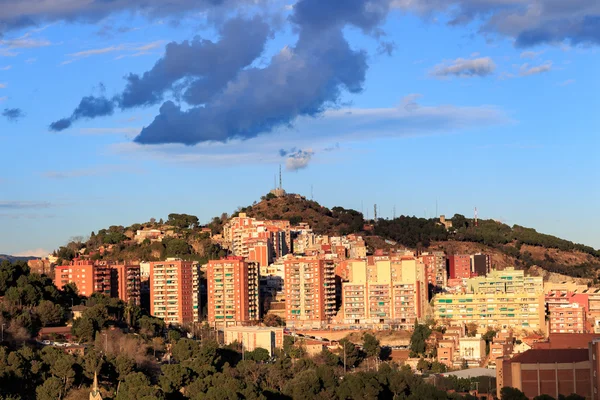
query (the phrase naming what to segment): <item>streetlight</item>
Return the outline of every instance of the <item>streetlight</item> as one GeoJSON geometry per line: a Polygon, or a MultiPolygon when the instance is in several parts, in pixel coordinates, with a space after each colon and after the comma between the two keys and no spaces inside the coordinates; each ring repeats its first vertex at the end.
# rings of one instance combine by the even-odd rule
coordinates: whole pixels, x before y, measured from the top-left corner
{"type": "Polygon", "coordinates": [[[4,340],[4,329],[5,325],[3,322],[1,325],[1,338],[0,342],[3,342],[4,340]]]}

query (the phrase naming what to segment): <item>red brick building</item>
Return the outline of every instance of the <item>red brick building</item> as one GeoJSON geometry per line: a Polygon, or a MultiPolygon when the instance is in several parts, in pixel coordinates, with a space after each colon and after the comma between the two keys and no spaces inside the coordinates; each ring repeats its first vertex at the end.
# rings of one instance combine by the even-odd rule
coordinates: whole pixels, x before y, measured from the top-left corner
{"type": "Polygon", "coordinates": [[[259,311],[259,268],[257,263],[244,261],[243,257],[232,256],[218,260],[209,260],[207,271],[208,295],[208,321],[210,325],[219,326],[246,325],[256,321],[260,318],[259,311]]]}
{"type": "Polygon", "coordinates": [[[513,387],[523,391],[529,399],[544,394],[557,398],[561,395],[576,393],[587,398],[592,398],[592,363],[590,355],[592,352],[586,347],[585,349],[533,349],[517,355],[511,359],[497,360],[497,393],[499,393],[502,387],[513,387]]]}
{"type": "Polygon", "coordinates": [[[449,279],[456,279],[471,278],[471,259],[470,255],[448,255],[449,275],[449,279]]]}

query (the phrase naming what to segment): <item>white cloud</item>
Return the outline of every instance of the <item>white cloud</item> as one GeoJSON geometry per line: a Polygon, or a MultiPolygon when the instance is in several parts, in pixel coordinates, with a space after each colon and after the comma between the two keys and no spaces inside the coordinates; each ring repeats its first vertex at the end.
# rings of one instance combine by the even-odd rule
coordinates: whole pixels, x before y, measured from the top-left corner
{"type": "MultiPolygon", "coordinates": [[[[110,152],[121,155],[129,160],[136,157],[143,159],[152,159],[168,163],[232,166],[243,164],[275,164],[281,162],[280,149],[310,149],[311,156],[302,158],[315,163],[328,157],[323,156],[334,143],[351,143],[359,145],[381,138],[393,138],[452,133],[472,129],[481,129],[492,126],[510,123],[511,119],[499,108],[492,106],[461,106],[447,105],[427,106],[416,103],[421,95],[413,94],[404,98],[397,107],[364,109],[348,108],[327,111],[317,118],[305,117],[297,119],[292,128],[281,128],[270,134],[265,134],[249,140],[233,140],[226,143],[216,142],[188,146],[177,144],[153,145],[141,145],[128,141],[110,146],[110,152]]],[[[302,165],[301,160],[290,161],[290,167],[302,165]]]]}
{"type": "Polygon", "coordinates": [[[520,66],[519,73],[520,76],[526,76],[535,75],[543,73],[548,72],[552,69],[552,61],[547,61],[542,64],[535,66],[530,66],[527,62],[520,66]]]}
{"type": "Polygon", "coordinates": [[[36,248],[38,249],[28,250],[23,251],[11,255],[18,257],[45,257],[52,253],[52,252],[42,248],[36,248]]]}
{"type": "Polygon", "coordinates": [[[2,96],[4,97],[0,97],[0,102],[3,102],[7,100],[9,98],[6,96],[2,96]]]}
{"type": "Polygon", "coordinates": [[[119,59],[130,56],[138,56],[150,54],[150,51],[160,47],[166,42],[162,40],[160,41],[156,41],[145,44],[122,44],[101,48],[89,49],[74,53],[67,54],[68,59],[62,62],[61,65],[65,65],[81,59],[93,56],[115,53],[127,53],[119,55],[116,59],[119,59]]]}
{"type": "Polygon", "coordinates": [[[7,84],[5,83],[0,83],[0,89],[6,88],[7,86],[7,84]]]}
{"type": "Polygon", "coordinates": [[[539,52],[533,51],[524,51],[520,54],[520,58],[534,59],[536,58],[544,52],[542,51],[537,51],[539,52]]]}
{"type": "Polygon", "coordinates": [[[299,150],[293,153],[288,155],[286,159],[286,169],[290,171],[295,171],[306,168],[311,160],[315,153],[311,148],[306,150],[299,150]]]}
{"type": "Polygon", "coordinates": [[[6,65],[8,66],[1,67],[0,70],[5,71],[10,70],[12,67],[12,65],[6,65]]]}
{"type": "Polygon", "coordinates": [[[463,77],[486,76],[492,74],[497,66],[490,57],[481,57],[469,59],[458,58],[454,60],[447,60],[433,67],[430,73],[430,75],[441,78],[452,76],[463,77]]]}
{"type": "Polygon", "coordinates": [[[559,83],[559,86],[567,86],[575,83],[576,82],[575,79],[569,79],[559,83]]]}

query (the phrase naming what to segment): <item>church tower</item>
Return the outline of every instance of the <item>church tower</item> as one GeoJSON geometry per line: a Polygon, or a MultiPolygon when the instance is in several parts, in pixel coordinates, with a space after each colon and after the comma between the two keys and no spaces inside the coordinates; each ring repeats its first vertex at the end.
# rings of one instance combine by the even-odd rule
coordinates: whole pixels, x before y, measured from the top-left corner
{"type": "Polygon", "coordinates": [[[93,387],[90,393],[89,399],[92,400],[102,400],[102,397],[99,390],[98,386],[97,373],[95,372],[94,376],[93,387]]]}

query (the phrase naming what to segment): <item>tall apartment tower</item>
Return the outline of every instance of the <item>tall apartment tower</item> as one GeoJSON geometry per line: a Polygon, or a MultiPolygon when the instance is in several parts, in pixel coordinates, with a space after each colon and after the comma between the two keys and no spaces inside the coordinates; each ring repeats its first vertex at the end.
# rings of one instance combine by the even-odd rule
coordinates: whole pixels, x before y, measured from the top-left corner
{"type": "Polygon", "coordinates": [[[116,273],[116,285],[113,285],[113,297],[117,297],[127,303],[131,303],[139,306],[140,304],[141,276],[140,278],[140,265],[118,264],[120,265],[113,265],[112,268],[116,273]]]}
{"type": "Polygon", "coordinates": [[[245,261],[242,257],[231,256],[223,259],[209,261],[207,271],[208,295],[208,321],[210,325],[223,327],[227,326],[244,325],[250,324],[260,318],[259,307],[259,268],[258,263],[245,261]]]}
{"type": "Polygon", "coordinates": [[[439,288],[443,288],[447,286],[446,258],[445,253],[436,251],[431,253],[427,252],[422,253],[419,259],[424,263],[426,270],[428,284],[430,284],[439,288]]]}
{"type": "Polygon", "coordinates": [[[491,271],[491,259],[490,255],[482,254],[476,254],[471,256],[472,273],[476,276],[484,276],[491,271]]]}
{"type": "Polygon", "coordinates": [[[169,259],[165,261],[151,262],[149,268],[150,308],[151,315],[163,319],[166,324],[172,324],[183,325],[198,322],[200,309],[198,290],[199,290],[198,273],[199,266],[191,261],[169,259]]]}
{"type": "Polygon", "coordinates": [[[89,296],[93,293],[101,293],[110,297],[113,293],[112,287],[114,282],[112,278],[112,272],[110,266],[105,264],[96,264],[92,261],[75,259],[70,264],[56,267],[54,271],[54,283],[59,289],[67,284],[71,283],[75,284],[80,295],[89,296]]]}
{"type": "Polygon", "coordinates": [[[336,301],[335,284],[335,264],[327,263],[322,259],[312,258],[289,258],[284,261],[285,275],[286,325],[290,327],[323,327],[336,313],[335,305],[336,301]]]}

